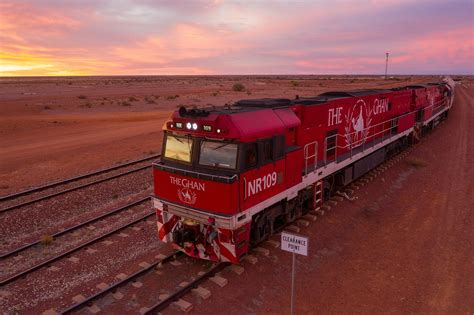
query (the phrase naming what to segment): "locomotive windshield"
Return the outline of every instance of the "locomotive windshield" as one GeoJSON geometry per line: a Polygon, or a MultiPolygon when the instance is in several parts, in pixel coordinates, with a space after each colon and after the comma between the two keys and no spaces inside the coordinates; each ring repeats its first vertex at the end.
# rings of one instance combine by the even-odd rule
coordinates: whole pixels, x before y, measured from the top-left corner
{"type": "Polygon", "coordinates": [[[223,142],[204,140],[201,143],[199,162],[199,164],[205,166],[209,166],[232,169],[236,168],[237,155],[238,145],[234,143],[223,142]]]}
{"type": "Polygon", "coordinates": [[[174,159],[175,160],[187,162],[191,162],[191,155],[193,143],[193,139],[189,137],[179,136],[169,134],[166,137],[165,153],[164,154],[166,158],[174,159]]]}

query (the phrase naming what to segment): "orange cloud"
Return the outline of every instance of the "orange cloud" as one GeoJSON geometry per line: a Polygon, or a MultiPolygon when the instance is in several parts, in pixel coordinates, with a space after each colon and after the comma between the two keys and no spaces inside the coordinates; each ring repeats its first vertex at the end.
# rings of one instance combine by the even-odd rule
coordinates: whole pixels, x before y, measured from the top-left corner
{"type": "Polygon", "coordinates": [[[308,73],[383,73],[385,50],[391,51],[389,68],[393,73],[458,72],[472,73],[473,47],[472,18],[468,13],[472,5],[471,0],[456,0],[454,4],[442,1],[388,0],[375,0],[355,2],[337,1],[332,3],[316,2],[276,2],[269,3],[252,2],[246,3],[218,1],[201,2],[105,1],[55,1],[41,2],[30,0],[11,2],[4,0],[0,5],[0,76],[29,75],[96,75],[119,74],[187,74],[308,73]]]}

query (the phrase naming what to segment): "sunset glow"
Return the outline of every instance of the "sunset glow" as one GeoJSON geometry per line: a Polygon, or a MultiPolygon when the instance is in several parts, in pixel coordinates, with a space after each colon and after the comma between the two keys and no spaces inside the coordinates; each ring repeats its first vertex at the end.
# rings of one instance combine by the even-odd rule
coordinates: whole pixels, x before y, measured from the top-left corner
{"type": "Polygon", "coordinates": [[[272,1],[154,1],[149,0],[91,1],[5,1],[0,3],[0,76],[73,75],[258,74],[382,74],[385,66],[385,51],[390,52],[389,73],[394,74],[474,74],[473,47],[474,35],[473,0],[437,1],[408,0],[272,1]]]}

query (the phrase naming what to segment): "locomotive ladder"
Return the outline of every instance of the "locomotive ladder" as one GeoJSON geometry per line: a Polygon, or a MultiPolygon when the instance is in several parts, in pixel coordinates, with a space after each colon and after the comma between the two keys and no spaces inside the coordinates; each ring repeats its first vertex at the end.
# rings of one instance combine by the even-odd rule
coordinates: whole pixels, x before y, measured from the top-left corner
{"type": "Polygon", "coordinates": [[[323,203],[323,180],[320,180],[314,183],[313,207],[313,210],[316,211],[320,211],[323,203]]]}

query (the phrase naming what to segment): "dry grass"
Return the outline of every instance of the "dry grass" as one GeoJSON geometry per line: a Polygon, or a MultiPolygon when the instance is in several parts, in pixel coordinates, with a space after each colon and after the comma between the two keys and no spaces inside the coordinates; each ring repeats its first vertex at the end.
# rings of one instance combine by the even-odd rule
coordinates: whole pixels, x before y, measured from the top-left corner
{"type": "Polygon", "coordinates": [[[232,88],[232,90],[237,92],[241,92],[245,90],[245,86],[241,83],[235,83],[232,88]]]}
{"type": "Polygon", "coordinates": [[[42,236],[40,241],[42,245],[47,246],[52,244],[54,240],[54,237],[50,235],[44,235],[42,236]]]}
{"type": "Polygon", "coordinates": [[[426,161],[423,160],[418,158],[412,157],[414,158],[410,158],[406,159],[406,162],[407,164],[416,168],[420,168],[428,166],[427,165],[426,161]]]}

